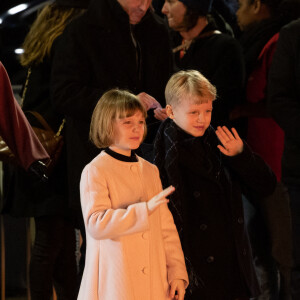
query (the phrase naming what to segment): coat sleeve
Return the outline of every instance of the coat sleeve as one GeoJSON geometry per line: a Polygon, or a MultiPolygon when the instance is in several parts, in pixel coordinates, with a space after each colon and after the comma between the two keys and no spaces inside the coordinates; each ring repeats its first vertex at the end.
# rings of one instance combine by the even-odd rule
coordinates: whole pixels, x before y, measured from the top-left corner
{"type": "Polygon", "coordinates": [[[246,186],[260,195],[260,196],[265,197],[272,194],[275,189],[277,181],[275,174],[259,155],[255,154],[244,141],[244,149],[242,153],[236,156],[232,157],[226,157],[225,159],[226,163],[246,186]]]}
{"type": "Polygon", "coordinates": [[[103,93],[101,89],[90,84],[91,78],[90,79],[91,73],[94,67],[88,60],[85,54],[85,49],[82,49],[82,41],[81,43],[77,41],[78,37],[74,31],[66,28],[65,32],[54,41],[52,49],[53,61],[51,75],[51,98],[55,109],[64,115],[89,122],[94,108],[97,102],[103,93]]]}
{"type": "Polygon", "coordinates": [[[222,46],[222,53],[218,62],[218,66],[212,74],[210,80],[217,88],[217,100],[213,104],[214,110],[212,118],[212,123],[214,126],[227,124],[230,112],[236,105],[240,105],[242,100],[242,92],[245,79],[245,69],[243,56],[241,47],[237,41],[233,39],[227,39],[219,46],[222,46]]]}
{"type": "MultiPolygon", "coordinates": [[[[168,280],[169,284],[175,279],[180,279],[185,281],[185,287],[186,289],[189,283],[188,276],[185,263],[184,255],[182,249],[181,244],[178,233],[176,227],[174,223],[173,217],[169,209],[167,204],[160,205],[160,213],[162,228],[162,234],[163,238],[166,257],[168,280]]],[[[155,167],[157,175],[158,181],[159,190],[162,190],[162,186],[159,177],[158,169],[155,167]]]]}
{"type": "Polygon", "coordinates": [[[299,46],[297,50],[297,42],[299,44],[299,31],[300,25],[294,32],[285,27],[281,30],[277,44],[277,47],[272,62],[269,75],[268,90],[268,107],[272,116],[288,137],[298,143],[300,139],[300,118],[299,77],[300,73],[299,71],[300,63],[299,46]]]}
{"type": "Polygon", "coordinates": [[[33,162],[39,160],[49,159],[49,156],[32,129],[20,106],[14,97],[10,81],[7,73],[3,65],[0,62],[0,105],[1,109],[0,126],[0,135],[17,158],[23,168],[28,169],[33,162]]]}
{"type": "Polygon", "coordinates": [[[83,171],[80,184],[81,200],[82,211],[87,233],[91,235],[94,239],[100,240],[107,239],[115,239],[127,235],[149,230],[149,224],[148,211],[146,202],[137,203],[130,205],[126,208],[113,209],[111,203],[107,182],[102,172],[94,166],[88,165],[83,171]]]}

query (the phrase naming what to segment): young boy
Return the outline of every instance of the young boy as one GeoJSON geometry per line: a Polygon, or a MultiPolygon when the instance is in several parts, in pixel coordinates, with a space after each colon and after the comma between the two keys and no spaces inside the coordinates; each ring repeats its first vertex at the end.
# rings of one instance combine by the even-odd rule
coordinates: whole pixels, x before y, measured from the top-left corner
{"type": "Polygon", "coordinates": [[[162,182],[165,187],[171,184],[175,187],[175,191],[170,197],[170,205],[181,239],[190,278],[190,289],[184,299],[221,300],[247,299],[257,296],[260,292],[252,262],[252,256],[244,221],[242,201],[242,192],[250,192],[265,196],[272,193],[276,184],[276,178],[271,170],[260,157],[253,153],[250,149],[240,138],[235,129],[229,130],[225,127],[220,127],[215,131],[210,125],[214,99],[216,98],[216,89],[206,78],[197,71],[181,71],[173,75],[166,86],[165,94],[167,103],[166,110],[169,118],[161,124],[154,144],[155,156],[154,161],[160,171],[162,182]]]}

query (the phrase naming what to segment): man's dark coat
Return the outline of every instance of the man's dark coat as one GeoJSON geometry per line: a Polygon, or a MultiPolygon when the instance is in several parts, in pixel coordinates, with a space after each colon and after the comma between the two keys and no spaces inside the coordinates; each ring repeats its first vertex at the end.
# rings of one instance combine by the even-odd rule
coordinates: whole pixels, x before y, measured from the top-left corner
{"type": "Polygon", "coordinates": [[[69,177],[69,185],[74,207],[79,209],[79,184],[82,168],[100,152],[89,142],[89,127],[93,110],[97,102],[104,92],[112,88],[127,89],[136,94],[144,91],[154,97],[164,106],[164,89],[172,70],[172,58],[167,29],[162,21],[149,10],[138,25],[130,26],[128,16],[116,0],[97,0],[92,2],[86,14],[73,21],[66,29],[55,45],[52,77],[53,89],[53,101],[57,109],[67,116],[66,130],[69,177]],[[132,34],[138,43],[137,49],[140,54],[140,69],[138,65],[137,52],[134,44],[132,34]]]}

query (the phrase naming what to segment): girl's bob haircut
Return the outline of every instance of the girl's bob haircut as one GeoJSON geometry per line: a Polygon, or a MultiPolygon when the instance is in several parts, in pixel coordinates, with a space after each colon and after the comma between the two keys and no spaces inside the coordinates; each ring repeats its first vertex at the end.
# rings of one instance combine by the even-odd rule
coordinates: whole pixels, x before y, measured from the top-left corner
{"type": "MultiPolygon", "coordinates": [[[[90,140],[94,143],[97,148],[104,148],[108,147],[113,144],[114,132],[114,122],[116,119],[120,119],[132,116],[137,111],[142,112],[144,118],[146,119],[147,113],[143,105],[137,97],[133,94],[128,91],[124,90],[116,89],[112,89],[103,94],[99,100],[93,112],[91,121],[90,130],[90,140]]],[[[145,138],[147,131],[146,123],[144,126],[144,134],[143,138],[145,138]]]]}

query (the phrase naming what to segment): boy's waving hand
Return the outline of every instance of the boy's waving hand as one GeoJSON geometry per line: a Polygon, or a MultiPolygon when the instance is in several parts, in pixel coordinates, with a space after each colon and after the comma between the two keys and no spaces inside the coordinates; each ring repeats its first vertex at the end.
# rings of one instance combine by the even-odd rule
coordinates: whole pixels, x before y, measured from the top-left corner
{"type": "Polygon", "coordinates": [[[216,134],[222,144],[223,145],[218,145],[219,150],[225,155],[228,156],[234,156],[242,152],[243,150],[243,142],[241,138],[239,136],[235,128],[232,128],[232,132],[225,126],[218,126],[217,131],[216,129],[216,134]]]}

